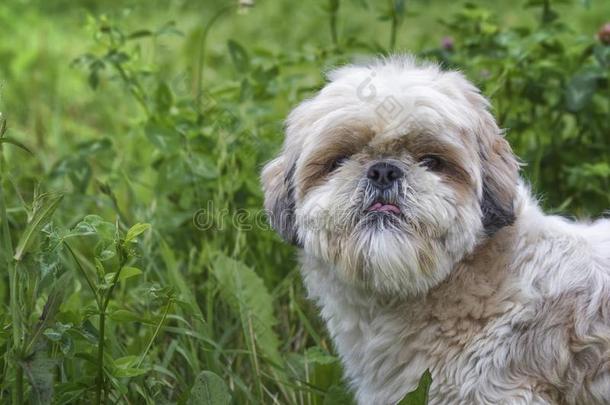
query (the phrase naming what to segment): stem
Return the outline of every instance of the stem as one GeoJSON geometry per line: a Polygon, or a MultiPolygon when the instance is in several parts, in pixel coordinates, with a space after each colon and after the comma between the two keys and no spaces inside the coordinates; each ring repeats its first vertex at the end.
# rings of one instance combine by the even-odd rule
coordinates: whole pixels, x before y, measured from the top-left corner
{"type": "MultiPolygon", "coordinates": [[[[252,317],[248,313],[248,331],[250,340],[251,348],[251,355],[256,375],[261,376],[258,361],[258,356],[256,350],[256,343],[254,335],[253,327],[252,322],[252,317]]],[[[263,397],[263,393],[261,380],[259,377],[257,380],[257,390],[261,404],[263,397]]]]}
{"type": "Polygon", "coordinates": [[[102,404],[103,374],[104,337],[105,331],[105,308],[91,280],[82,266],[69,244],[64,241],[64,245],[73,258],[81,275],[85,278],[86,282],[93,294],[99,310],[100,314],[99,328],[100,334],[98,345],[98,373],[96,385],[96,397],[95,404],[102,404]]]}
{"type": "Polygon", "coordinates": [[[92,292],[99,308],[101,307],[101,303],[98,295],[93,283],[82,266],[80,262],[77,258],[74,252],[68,243],[64,241],[65,246],[70,253],[77,265],[77,268],[86,281],[88,286],[92,292]]]}
{"type": "Polygon", "coordinates": [[[336,24],[336,14],[334,13],[332,14],[331,15],[330,24],[332,42],[336,47],[338,43],[337,29],[336,24]]]}
{"type": "Polygon", "coordinates": [[[200,112],[203,74],[205,59],[206,43],[208,35],[213,25],[227,12],[237,7],[237,5],[231,4],[220,9],[217,13],[213,15],[204,29],[201,39],[201,45],[199,51],[195,73],[196,75],[195,82],[196,86],[195,91],[197,113],[200,112]]]}
{"type": "MultiPolygon", "coordinates": [[[[2,223],[1,233],[3,242],[2,250],[5,258],[8,271],[10,290],[10,309],[12,321],[13,339],[13,349],[15,373],[15,385],[12,394],[12,398],[13,404],[23,404],[23,370],[20,364],[21,354],[21,345],[23,336],[18,296],[19,288],[17,269],[13,257],[13,249],[9,226],[3,187],[4,179],[3,173],[6,173],[2,144],[0,142],[0,220],[2,223]]],[[[2,136],[6,128],[3,120],[0,135],[2,136]]]]}
{"type": "Polygon", "coordinates": [[[541,18],[541,25],[545,25],[549,23],[553,20],[551,7],[550,0],[544,0],[541,18]]]}
{"type": "Polygon", "coordinates": [[[24,403],[23,396],[23,369],[20,364],[16,363],[16,371],[15,392],[13,395],[13,403],[20,405],[24,403]]]}
{"type": "Polygon", "coordinates": [[[99,325],[99,331],[98,354],[98,371],[96,387],[96,396],[95,403],[98,405],[102,404],[102,394],[104,378],[104,371],[103,358],[104,354],[105,322],[105,311],[101,310],[99,316],[100,316],[99,325]]]}
{"type": "Polygon", "coordinates": [[[340,2],[339,0],[329,0],[329,13],[330,19],[329,19],[331,35],[332,43],[336,46],[338,45],[337,22],[338,13],[340,2]]]}
{"type": "Polygon", "coordinates": [[[110,300],[112,293],[118,282],[120,274],[127,260],[127,258],[122,247],[119,247],[120,263],[118,271],[115,274],[110,287],[105,296],[99,312],[99,332],[98,355],[98,372],[96,390],[96,398],[95,402],[97,405],[101,405],[102,401],[102,394],[104,383],[104,350],[105,328],[105,324],[106,310],[110,300]]]}
{"type": "Polygon", "coordinates": [[[173,301],[172,299],[169,299],[163,314],[160,321],[157,326],[145,350],[142,354],[138,362],[136,367],[139,368],[141,365],[146,355],[150,349],[160,330],[166,318],[170,308],[173,301]]]}
{"type": "Polygon", "coordinates": [[[398,25],[398,18],[395,12],[392,13],[390,40],[390,44],[389,47],[390,51],[393,51],[395,47],[396,40],[396,36],[398,25]]]}
{"type": "Polygon", "coordinates": [[[129,90],[139,103],[144,110],[147,116],[150,116],[150,110],[146,100],[145,93],[140,84],[135,78],[132,81],[127,73],[123,68],[122,65],[118,63],[114,63],[113,65],[119,73],[122,79],[127,85],[129,90]]]}
{"type": "MultiPolygon", "coordinates": [[[[604,146],[603,151],[604,149],[604,151],[603,155],[604,161],[608,162],[609,161],[608,152],[608,137],[602,136],[602,142],[604,146]]],[[[606,88],[607,86],[607,101],[609,111],[610,109],[610,75],[608,75],[606,82],[607,83],[606,88]]],[[[605,189],[608,190],[608,177],[606,177],[605,180],[605,189]]],[[[607,201],[610,205],[610,193],[606,193],[607,197],[607,201]]],[[[601,130],[600,133],[601,135],[601,130]]]]}
{"type": "Polygon", "coordinates": [[[400,26],[405,15],[406,0],[389,0],[390,13],[391,19],[391,27],[390,38],[389,51],[391,52],[395,49],[397,33],[399,26],[400,26]]]}

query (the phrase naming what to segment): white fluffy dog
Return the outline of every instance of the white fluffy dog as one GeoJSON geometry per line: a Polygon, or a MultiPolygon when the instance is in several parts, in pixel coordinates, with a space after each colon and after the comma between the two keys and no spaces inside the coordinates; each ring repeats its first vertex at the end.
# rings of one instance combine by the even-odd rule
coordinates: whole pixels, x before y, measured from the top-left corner
{"type": "Polygon", "coordinates": [[[414,388],[423,372],[429,367],[434,380],[430,393],[430,404],[610,404],[610,220],[600,220],[586,225],[543,214],[518,175],[518,163],[489,110],[489,103],[461,73],[440,71],[439,67],[406,57],[380,60],[365,66],[347,66],[329,73],[329,83],[314,97],[302,103],[289,115],[283,151],[262,171],[263,185],[273,227],[287,240],[301,248],[302,275],[310,295],[317,302],[360,404],[394,404],[414,388]]]}

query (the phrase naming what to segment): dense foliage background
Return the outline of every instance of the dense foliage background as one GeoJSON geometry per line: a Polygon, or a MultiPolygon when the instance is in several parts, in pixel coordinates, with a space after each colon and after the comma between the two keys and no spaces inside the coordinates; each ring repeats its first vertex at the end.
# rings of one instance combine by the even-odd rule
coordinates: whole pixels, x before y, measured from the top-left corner
{"type": "MultiPolygon", "coordinates": [[[[514,2],[390,1],[354,0],[276,1],[146,0],[4,0],[0,5],[0,273],[0,403],[230,403],[339,404],[352,401],[341,381],[341,369],[314,308],[305,300],[292,249],[282,243],[264,222],[258,172],[281,146],[283,120],[291,107],[323,85],[323,72],[332,66],[394,51],[416,53],[464,71],[491,98],[497,118],[524,164],[523,172],[549,211],[582,217],[597,216],[610,206],[610,25],[610,2],[603,0],[534,0],[514,2]]],[[[413,397],[404,403],[422,403],[413,397]]]]}

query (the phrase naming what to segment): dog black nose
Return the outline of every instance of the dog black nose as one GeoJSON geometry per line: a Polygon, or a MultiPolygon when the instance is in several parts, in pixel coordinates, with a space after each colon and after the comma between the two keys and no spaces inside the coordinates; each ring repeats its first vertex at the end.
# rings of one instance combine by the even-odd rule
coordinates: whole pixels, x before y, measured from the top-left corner
{"type": "Polygon", "coordinates": [[[377,188],[384,189],[388,188],[398,179],[402,176],[402,171],[397,167],[391,164],[384,162],[380,162],[382,163],[377,163],[370,167],[367,173],[367,177],[377,188]]]}

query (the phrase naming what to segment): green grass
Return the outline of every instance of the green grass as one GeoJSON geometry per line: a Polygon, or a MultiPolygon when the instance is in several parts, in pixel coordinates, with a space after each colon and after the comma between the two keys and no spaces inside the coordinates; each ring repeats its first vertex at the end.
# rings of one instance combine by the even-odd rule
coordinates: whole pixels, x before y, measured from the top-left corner
{"type": "Polygon", "coordinates": [[[402,3],[362,1],[260,2],[246,12],[223,1],[11,0],[0,3],[0,110],[8,128],[0,139],[0,354],[0,403],[131,403],[205,403],[203,398],[235,403],[323,404],[349,402],[337,356],[313,305],[307,301],[299,278],[294,249],[284,244],[266,224],[260,212],[262,197],[258,177],[262,165],[280,149],[283,121],[290,109],[322,85],[324,71],[339,64],[389,52],[393,34],[396,52],[417,52],[463,70],[488,93],[516,151],[528,163],[523,172],[543,197],[547,209],[580,216],[598,215],[610,206],[609,124],[610,86],[603,56],[610,54],[594,36],[610,14],[607,1],[552,3],[560,20],[541,24],[541,8],[514,7],[505,2],[475,1],[481,8],[464,9],[462,3],[446,1],[406,1],[406,13],[392,6],[402,3]],[[457,49],[449,52],[438,47],[443,36],[454,37],[457,49]]]}

